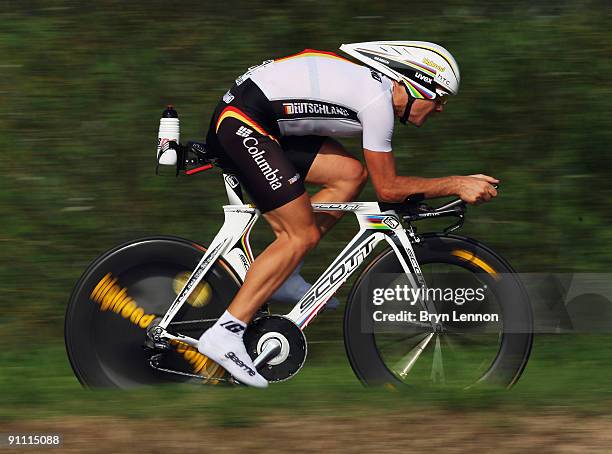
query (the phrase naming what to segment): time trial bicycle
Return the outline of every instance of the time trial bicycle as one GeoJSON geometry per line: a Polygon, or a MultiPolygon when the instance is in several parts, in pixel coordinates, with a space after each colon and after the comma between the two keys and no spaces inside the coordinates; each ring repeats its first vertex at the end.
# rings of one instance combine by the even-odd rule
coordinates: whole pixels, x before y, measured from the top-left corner
{"type": "MultiPolygon", "coordinates": [[[[511,387],[520,377],[528,360],[533,340],[532,312],[527,292],[509,263],[492,249],[475,240],[452,233],[463,225],[467,206],[458,198],[433,209],[420,198],[415,196],[400,204],[373,202],[313,203],[314,212],[336,211],[351,212],[357,219],[359,230],[295,306],[286,315],[273,314],[266,303],[244,333],[246,347],[260,373],[271,383],[291,379],[303,366],[308,352],[305,330],[347,279],[367,261],[354,283],[344,307],[343,334],[347,357],[357,377],[366,384],[388,384],[394,386],[424,380],[467,387],[483,383],[511,387]],[[423,294],[440,284],[480,289],[483,297],[470,317],[458,310],[466,307],[444,299],[424,299],[423,294]],[[396,289],[409,289],[417,297],[407,308],[424,315],[424,321],[410,316],[410,311],[382,311],[395,306],[374,301],[373,295],[396,295],[396,289]],[[415,222],[450,217],[454,222],[442,232],[417,233],[415,222]],[[380,243],[386,245],[372,260],[366,260],[380,243]]],[[[237,383],[219,366],[197,351],[197,339],[225,310],[240,287],[254,258],[248,238],[261,213],[252,205],[244,203],[239,179],[231,173],[222,173],[229,204],[223,207],[225,222],[208,247],[179,237],[157,236],[126,242],[102,254],[86,269],[71,293],[65,320],[65,339],[68,356],[75,374],[83,386],[124,388],[176,381],[192,381],[214,385],[237,383]]],[[[215,163],[202,143],[190,142],[187,146],[171,143],[180,156],[176,169],[190,175],[211,168],[215,163]]]]}

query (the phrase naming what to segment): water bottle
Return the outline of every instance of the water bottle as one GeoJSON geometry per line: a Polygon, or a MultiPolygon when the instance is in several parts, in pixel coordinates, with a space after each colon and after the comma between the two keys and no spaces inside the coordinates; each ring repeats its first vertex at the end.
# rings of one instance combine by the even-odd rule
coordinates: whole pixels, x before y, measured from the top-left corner
{"type": "Polygon", "coordinates": [[[157,151],[157,159],[159,164],[166,165],[176,165],[177,161],[177,155],[176,150],[169,150],[169,142],[172,141],[179,143],[180,135],[180,125],[178,115],[176,111],[172,105],[168,105],[166,109],[163,112],[159,127],[157,151]]]}

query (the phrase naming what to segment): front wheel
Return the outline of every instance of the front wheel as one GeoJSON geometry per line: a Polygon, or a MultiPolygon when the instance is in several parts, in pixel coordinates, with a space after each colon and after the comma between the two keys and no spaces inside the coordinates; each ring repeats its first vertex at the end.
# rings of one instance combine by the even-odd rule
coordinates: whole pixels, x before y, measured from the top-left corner
{"type": "Polygon", "coordinates": [[[380,323],[381,313],[400,312],[390,302],[379,299],[375,305],[372,298],[376,295],[398,297],[396,289],[403,288],[408,281],[394,252],[390,250],[384,251],[370,263],[353,287],[344,313],[344,339],[348,358],[356,375],[366,384],[410,384],[427,382],[463,388],[482,383],[511,387],[520,377],[528,360],[533,340],[532,313],[527,294],[517,275],[506,261],[494,252],[475,240],[453,235],[430,234],[423,236],[422,242],[413,246],[429,289],[452,289],[456,298],[458,288],[480,289],[484,297],[470,309],[472,320],[468,322],[458,321],[469,306],[440,298],[435,304],[437,314],[448,314],[448,318],[442,320],[441,331],[434,332],[430,323],[419,320],[419,303],[407,307],[415,313],[414,317],[403,315],[407,320],[391,323],[380,323]]]}

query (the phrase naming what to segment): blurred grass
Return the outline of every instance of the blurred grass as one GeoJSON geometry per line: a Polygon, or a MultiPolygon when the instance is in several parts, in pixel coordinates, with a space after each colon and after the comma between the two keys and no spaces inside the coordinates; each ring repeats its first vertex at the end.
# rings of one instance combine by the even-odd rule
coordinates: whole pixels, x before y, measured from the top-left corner
{"type": "Polygon", "coordinates": [[[393,391],[383,388],[364,388],[353,375],[345,359],[342,345],[337,343],[316,344],[304,369],[290,381],[273,385],[266,391],[248,388],[230,388],[184,384],[152,387],[129,391],[105,390],[88,391],[80,388],[73,375],[61,345],[55,344],[33,350],[26,347],[0,353],[0,361],[3,365],[0,374],[0,420],[44,418],[61,415],[121,416],[131,418],[202,418],[215,425],[236,426],[256,424],[259,419],[272,413],[289,414],[294,418],[304,415],[320,415],[353,416],[397,411],[458,410],[465,412],[488,410],[523,412],[527,409],[565,411],[580,415],[609,415],[612,402],[612,390],[609,385],[609,377],[612,372],[612,353],[610,349],[610,336],[563,336],[538,336],[525,376],[510,392],[501,389],[481,388],[466,390],[420,383],[393,391]]]}
{"type": "MultiPolygon", "coordinates": [[[[159,116],[167,102],[176,105],[182,120],[182,138],[202,138],[213,106],[238,75],[251,65],[310,47],[333,51],[343,42],[389,39],[417,39],[438,42],[454,52],[462,71],[462,89],[443,114],[419,129],[397,127],[393,146],[401,173],[428,176],[487,172],[502,179],[500,199],[470,211],[463,234],[476,237],[505,255],[518,271],[609,271],[611,262],[612,214],[607,202],[612,194],[612,172],[609,164],[612,27],[610,6],[604,1],[550,2],[517,1],[510,4],[470,1],[437,2],[419,10],[387,1],[328,2],[303,0],[280,5],[276,2],[231,0],[224,2],[101,1],[91,4],[75,1],[8,1],[0,2],[0,135],[6,148],[0,155],[0,280],[1,410],[3,417],[59,411],[140,412],[161,395],[195,410],[210,404],[225,408],[235,391],[172,387],[128,393],[81,392],[68,367],[61,345],[64,309],[73,285],[92,258],[121,241],[151,234],[175,234],[207,244],[221,224],[220,207],[225,198],[219,175],[212,172],[194,178],[154,177],[154,150],[159,116]]],[[[568,343],[565,338],[538,340],[526,374],[513,393],[460,394],[423,388],[393,396],[379,390],[363,390],[352,376],[340,350],[321,350],[294,381],[275,387],[273,400],[252,390],[237,391],[257,407],[330,404],[332,408],[362,402],[383,405],[562,405],[598,407],[609,400],[604,380],[610,364],[592,354],[611,359],[596,338],[568,343]]],[[[307,260],[304,273],[312,279],[354,232],[353,219],[344,219],[307,260]]],[[[315,323],[308,338],[339,339],[340,315],[315,323]]],[[[258,250],[271,238],[263,222],[252,235],[258,250]]],[[[346,140],[346,147],[360,157],[360,141],[346,140]]],[[[371,186],[359,198],[374,199],[371,186]]],[[[238,411],[228,420],[240,421],[238,411]]]]}

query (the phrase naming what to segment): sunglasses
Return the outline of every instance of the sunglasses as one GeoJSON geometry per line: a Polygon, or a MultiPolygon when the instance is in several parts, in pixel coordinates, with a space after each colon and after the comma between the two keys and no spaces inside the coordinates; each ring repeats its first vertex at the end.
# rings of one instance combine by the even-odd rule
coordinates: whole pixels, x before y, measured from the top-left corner
{"type": "Polygon", "coordinates": [[[449,95],[443,95],[439,96],[432,100],[438,105],[445,105],[448,103],[449,95]]]}

